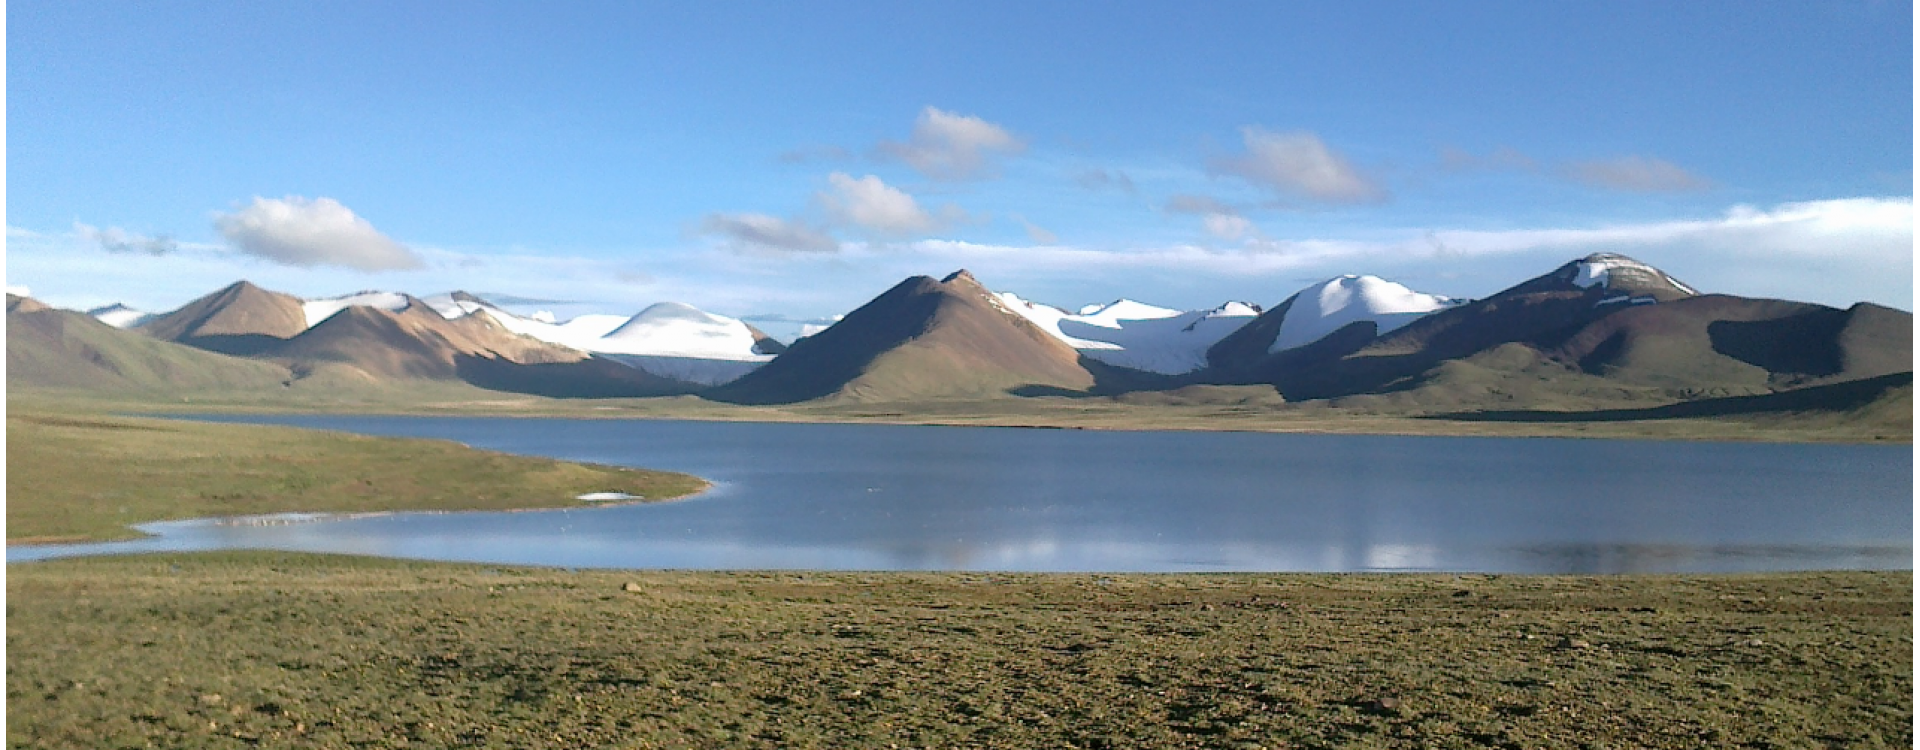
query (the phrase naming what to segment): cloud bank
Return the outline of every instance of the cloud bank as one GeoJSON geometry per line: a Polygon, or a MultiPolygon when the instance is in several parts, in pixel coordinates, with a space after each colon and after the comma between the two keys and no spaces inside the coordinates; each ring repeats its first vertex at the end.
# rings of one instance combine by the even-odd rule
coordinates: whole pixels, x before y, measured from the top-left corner
{"type": "Polygon", "coordinates": [[[421,268],[421,259],[411,250],[378,231],[374,226],[332,198],[308,199],[297,195],[279,199],[256,197],[249,206],[231,213],[216,213],[213,226],[240,252],[278,263],[300,267],[335,266],[370,272],[421,268]]]}

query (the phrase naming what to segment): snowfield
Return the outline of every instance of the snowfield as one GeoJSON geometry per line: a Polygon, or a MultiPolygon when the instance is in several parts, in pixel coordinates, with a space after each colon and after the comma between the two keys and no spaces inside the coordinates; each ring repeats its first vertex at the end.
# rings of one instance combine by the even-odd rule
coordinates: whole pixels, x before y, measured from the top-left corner
{"type": "Polygon", "coordinates": [[[1673,287],[1689,295],[1698,294],[1695,290],[1679,282],[1658,269],[1627,257],[1613,254],[1597,253],[1586,257],[1576,262],[1572,283],[1582,288],[1590,288],[1597,285],[1608,289],[1611,275],[1615,270],[1630,271],[1647,278],[1662,280],[1673,287]]]}
{"type": "Polygon", "coordinates": [[[151,319],[155,315],[128,307],[124,304],[117,303],[87,311],[90,316],[112,327],[123,329],[131,328],[151,319]]]}
{"type": "Polygon", "coordinates": [[[347,307],[356,306],[372,307],[396,313],[407,308],[411,303],[408,295],[391,292],[365,291],[340,297],[306,300],[302,301],[302,308],[305,318],[305,327],[310,329],[347,307]]]}
{"type": "Polygon", "coordinates": [[[1051,306],[1028,301],[1010,292],[997,293],[997,303],[1004,309],[1027,320],[1090,358],[1112,365],[1167,375],[1185,374],[1205,367],[1207,349],[1257,316],[1259,311],[1247,303],[1231,302],[1210,310],[1180,311],[1123,299],[1104,305],[1089,305],[1072,314],[1051,306]]]}
{"type": "Polygon", "coordinates": [[[744,322],[675,302],[659,302],[631,317],[597,314],[582,315],[561,323],[519,316],[467,295],[439,294],[422,300],[446,318],[485,314],[513,333],[602,356],[662,377],[705,385],[717,385],[732,381],[774,358],[757,350],[755,336],[744,322]]]}
{"type": "Polygon", "coordinates": [[[1365,320],[1374,322],[1377,326],[1376,335],[1383,335],[1430,313],[1466,302],[1447,297],[1416,292],[1400,284],[1369,275],[1343,275],[1304,289],[1294,299],[1268,352],[1278,352],[1311,344],[1349,324],[1365,320]]]}

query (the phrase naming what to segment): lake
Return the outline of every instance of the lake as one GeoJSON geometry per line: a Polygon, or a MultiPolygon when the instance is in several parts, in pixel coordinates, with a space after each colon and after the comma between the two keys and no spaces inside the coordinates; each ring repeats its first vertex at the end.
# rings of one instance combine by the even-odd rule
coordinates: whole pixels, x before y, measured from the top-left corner
{"type": "Polygon", "coordinates": [[[1912,453],[1911,446],[1832,445],[1177,432],[1121,432],[1004,428],[626,420],[337,416],[246,416],[203,419],[321,428],[377,435],[443,438],[498,451],[693,473],[716,483],[709,493],[679,502],[521,513],[421,513],[244,524],[192,521],[142,525],[157,538],[106,544],[8,548],[8,562],[78,554],[241,548],[333,552],[505,564],[627,568],[1047,571],[1441,571],[1535,573],[1704,572],[1830,569],[1911,569],[1912,453]]]}

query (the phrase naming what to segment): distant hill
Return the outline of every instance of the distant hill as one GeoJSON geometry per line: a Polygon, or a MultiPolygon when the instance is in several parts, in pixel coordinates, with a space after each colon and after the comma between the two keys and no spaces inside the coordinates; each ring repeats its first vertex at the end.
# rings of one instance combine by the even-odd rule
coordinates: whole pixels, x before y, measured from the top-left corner
{"type": "Polygon", "coordinates": [[[7,295],[7,387],[12,388],[49,388],[93,390],[105,392],[177,392],[238,389],[277,389],[292,378],[288,368],[271,363],[246,360],[155,339],[139,333],[115,328],[82,313],[49,308],[32,299],[7,295]]]}
{"type": "Polygon", "coordinates": [[[348,368],[371,382],[394,380],[457,380],[485,388],[558,397],[601,397],[682,394],[690,390],[686,384],[660,378],[638,370],[591,357],[586,353],[512,333],[490,317],[472,314],[449,321],[420,301],[414,300],[399,312],[371,306],[346,306],[299,335],[263,346],[254,356],[280,362],[302,375],[315,371],[322,364],[348,368]]]}
{"type": "Polygon", "coordinates": [[[302,299],[283,293],[268,291],[243,280],[191,302],[177,310],[156,316],[137,328],[155,338],[228,354],[245,355],[255,353],[277,341],[288,339],[305,331],[308,327],[302,299]]]}
{"type": "Polygon", "coordinates": [[[788,403],[831,397],[858,400],[902,400],[1001,396],[1020,388],[1037,386],[1081,392],[1094,386],[1094,375],[1081,365],[1078,352],[1008,308],[964,269],[940,281],[923,275],[907,279],[823,331],[800,340],[766,366],[705,394],[718,400],[755,404],[788,403]]]}
{"type": "MultiPolygon", "coordinates": [[[[1440,310],[1378,337],[1365,322],[1352,324],[1305,348],[1265,353],[1256,345],[1274,329],[1269,321],[1258,320],[1211,350],[1215,383],[1271,383],[1290,400],[1338,398],[1342,404],[1395,409],[1501,408],[1521,404],[1590,408],[1599,404],[1747,395],[1911,371],[1911,314],[1867,303],[1845,311],[1814,304],[1702,294],[1657,269],[1619,255],[1597,253],[1483,299],[1440,310]]],[[[1293,299],[1270,312],[1284,316],[1293,299]]]]}

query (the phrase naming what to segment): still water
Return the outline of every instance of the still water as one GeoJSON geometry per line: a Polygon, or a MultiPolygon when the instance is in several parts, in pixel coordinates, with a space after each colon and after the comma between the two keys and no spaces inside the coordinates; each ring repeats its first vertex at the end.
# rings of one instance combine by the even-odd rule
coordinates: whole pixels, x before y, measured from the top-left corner
{"type": "Polygon", "coordinates": [[[512,564],[627,568],[1074,571],[1460,571],[1548,573],[1681,572],[1912,568],[1912,449],[1908,446],[1785,445],[1644,441],[1083,431],[995,428],[613,420],[325,416],[210,418],[450,440],[499,451],[688,472],[716,482],[713,491],[680,502],[544,512],[411,514],[241,524],[199,521],[144,525],[156,538],[124,543],[8,548],[8,562],[77,554],[232,548],[262,548],[512,564]]]}

